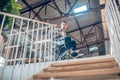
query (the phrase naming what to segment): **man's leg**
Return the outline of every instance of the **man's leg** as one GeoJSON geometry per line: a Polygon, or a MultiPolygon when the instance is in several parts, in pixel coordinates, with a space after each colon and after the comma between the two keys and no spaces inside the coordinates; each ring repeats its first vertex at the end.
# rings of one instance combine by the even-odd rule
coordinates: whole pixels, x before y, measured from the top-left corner
{"type": "Polygon", "coordinates": [[[71,57],[71,47],[72,49],[71,44],[72,46],[71,42],[71,38],[68,36],[66,37],[65,38],[65,46],[67,50],[67,52],[65,56],[66,56],[66,59],[70,59],[71,57]]]}
{"type": "Polygon", "coordinates": [[[71,39],[68,35],[66,38],[65,36],[65,46],[69,51],[71,47],[71,39]]]}
{"type": "Polygon", "coordinates": [[[71,42],[71,46],[73,51],[77,50],[76,45],[76,43],[73,39],[71,42]]]}
{"type": "Polygon", "coordinates": [[[73,52],[70,54],[74,57],[75,57],[79,54],[75,52],[77,48],[76,47],[76,43],[73,39],[73,41],[71,41],[71,45],[73,52]]]}

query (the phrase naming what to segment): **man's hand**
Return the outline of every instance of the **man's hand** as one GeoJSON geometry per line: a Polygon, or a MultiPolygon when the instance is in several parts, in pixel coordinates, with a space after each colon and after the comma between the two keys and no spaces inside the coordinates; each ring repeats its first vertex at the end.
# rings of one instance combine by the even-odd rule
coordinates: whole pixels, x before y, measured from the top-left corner
{"type": "Polygon", "coordinates": [[[57,27],[58,25],[57,24],[53,24],[53,27],[57,27]]]}

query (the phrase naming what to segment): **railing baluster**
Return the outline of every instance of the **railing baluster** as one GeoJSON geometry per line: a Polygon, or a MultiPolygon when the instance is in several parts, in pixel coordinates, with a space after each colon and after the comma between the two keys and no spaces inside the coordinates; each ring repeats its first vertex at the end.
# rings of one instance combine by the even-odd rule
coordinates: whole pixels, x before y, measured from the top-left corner
{"type": "MultiPolygon", "coordinates": [[[[19,32],[17,44],[18,46],[20,41],[21,32],[23,21],[23,19],[21,19],[20,27],[19,32]]],[[[13,80],[14,74],[14,70],[16,62],[16,60],[14,60],[12,71],[11,80],[13,80]]],[[[18,51],[19,46],[16,47],[15,55],[14,59],[16,59],[18,54],[19,54],[18,51]]]]}
{"type": "Polygon", "coordinates": [[[33,24],[32,31],[33,29],[32,34],[31,41],[30,46],[31,44],[30,49],[29,57],[28,64],[29,62],[28,66],[28,70],[27,75],[28,73],[27,78],[28,79],[29,78],[30,66],[31,66],[30,63],[32,59],[32,57],[31,59],[32,55],[33,43],[34,39],[33,41],[34,36],[33,38],[34,34],[35,22],[33,22],[33,24]]]}
{"type": "Polygon", "coordinates": [[[23,57],[22,62],[20,73],[20,80],[22,80],[22,77],[23,67],[25,63],[25,59],[24,59],[26,55],[27,49],[27,42],[28,44],[27,37],[28,39],[27,35],[29,26],[30,21],[28,19],[27,24],[27,28],[25,32],[25,42],[24,47],[23,51],[24,49],[23,54],[23,55],[22,59],[23,57]]]}

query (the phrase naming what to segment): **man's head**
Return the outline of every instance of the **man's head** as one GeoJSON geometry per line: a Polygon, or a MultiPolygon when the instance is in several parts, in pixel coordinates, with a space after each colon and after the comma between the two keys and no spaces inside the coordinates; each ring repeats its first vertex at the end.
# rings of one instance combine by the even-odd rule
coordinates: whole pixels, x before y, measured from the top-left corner
{"type": "Polygon", "coordinates": [[[61,24],[61,30],[66,30],[68,26],[66,21],[63,21],[61,24]]]}

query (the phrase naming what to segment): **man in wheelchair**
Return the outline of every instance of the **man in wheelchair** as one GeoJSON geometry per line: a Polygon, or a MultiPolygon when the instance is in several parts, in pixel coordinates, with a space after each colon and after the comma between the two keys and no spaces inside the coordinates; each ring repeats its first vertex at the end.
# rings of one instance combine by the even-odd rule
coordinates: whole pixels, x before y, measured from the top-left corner
{"type": "Polygon", "coordinates": [[[67,23],[65,22],[67,21],[63,21],[61,24],[60,33],[62,37],[62,40],[59,40],[60,43],[63,43],[60,41],[64,41],[64,44],[56,47],[59,48],[57,50],[59,51],[55,53],[59,53],[58,59],[60,56],[61,58],[62,59],[70,59],[78,56],[78,52],[76,51],[78,51],[76,47],[76,42],[75,41],[71,39],[71,37],[66,34],[66,30],[68,27],[67,23]]]}

